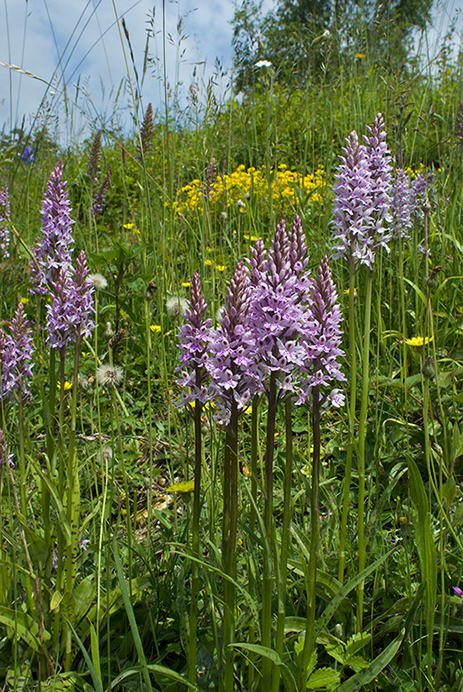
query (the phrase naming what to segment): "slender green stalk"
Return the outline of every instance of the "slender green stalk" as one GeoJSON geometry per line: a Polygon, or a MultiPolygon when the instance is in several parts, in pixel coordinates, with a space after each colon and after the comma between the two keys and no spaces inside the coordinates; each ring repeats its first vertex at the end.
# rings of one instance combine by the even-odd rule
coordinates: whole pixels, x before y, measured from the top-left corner
{"type": "Polygon", "coordinates": [[[256,521],[256,517],[255,506],[257,506],[257,495],[258,459],[258,416],[259,398],[255,397],[252,403],[251,434],[251,454],[250,459],[251,481],[251,492],[254,502],[251,507],[249,523],[250,530],[253,531],[256,521]]]}
{"type": "MultiPolygon", "coordinates": [[[[71,403],[71,421],[69,434],[67,480],[67,518],[71,532],[70,541],[66,547],[65,568],[65,589],[67,594],[72,594],[76,575],[76,566],[80,504],[80,493],[78,471],[75,455],[76,421],[79,357],[80,353],[81,335],[77,336],[75,348],[71,403]]],[[[65,619],[65,671],[71,670],[72,634],[69,624],[65,619]]],[[[62,395],[64,392],[64,386],[62,382],[62,395]]]]}
{"type": "MultiPolygon", "coordinates": [[[[292,441],[292,408],[291,395],[286,395],[285,401],[286,458],[283,491],[283,517],[281,529],[281,541],[279,575],[277,631],[276,636],[276,650],[280,657],[283,658],[284,633],[286,613],[287,589],[287,568],[291,518],[292,508],[291,504],[292,486],[293,450],[292,441]]],[[[280,668],[278,665],[274,670],[272,681],[272,692],[279,692],[280,674],[280,668]]]]}
{"type": "Polygon", "coordinates": [[[348,315],[349,335],[350,357],[350,396],[348,404],[349,422],[349,435],[347,447],[343,494],[341,523],[340,526],[338,578],[342,584],[344,579],[345,559],[345,551],[347,530],[347,526],[349,511],[349,500],[355,432],[355,424],[357,377],[357,364],[355,330],[356,325],[355,312],[355,277],[356,273],[355,268],[354,259],[351,254],[350,261],[349,298],[349,311],[348,315]]]}
{"type": "MultiPolygon", "coordinates": [[[[404,417],[406,428],[408,430],[408,389],[406,384],[408,373],[408,355],[407,351],[408,345],[404,342],[407,338],[407,321],[405,295],[404,269],[403,250],[403,245],[401,242],[399,249],[399,272],[400,298],[402,317],[403,356],[402,367],[402,378],[404,389],[404,417]]],[[[408,445],[408,434],[406,437],[408,445]]]]}
{"type": "MultiPolygon", "coordinates": [[[[370,336],[372,289],[372,279],[373,275],[371,270],[367,270],[366,288],[364,332],[362,354],[362,393],[358,432],[358,469],[359,481],[358,504],[358,555],[359,573],[366,567],[366,550],[364,526],[365,518],[365,442],[367,415],[368,410],[369,376],[370,336]]],[[[357,631],[362,632],[363,619],[364,579],[358,585],[357,620],[357,631]]]]}
{"type": "Polygon", "coordinates": [[[232,581],[236,579],[237,520],[238,514],[238,417],[237,404],[233,401],[231,405],[230,420],[226,430],[224,462],[224,485],[223,489],[224,501],[223,528],[223,550],[224,572],[231,579],[224,579],[224,620],[223,629],[224,673],[223,688],[225,692],[234,692],[234,652],[231,646],[235,636],[235,587],[232,581]]]}
{"type": "Polygon", "coordinates": [[[320,415],[319,392],[318,387],[313,387],[312,416],[313,446],[311,488],[311,506],[310,510],[311,524],[311,533],[309,561],[307,580],[307,607],[306,630],[298,688],[299,692],[306,691],[309,664],[315,641],[314,634],[316,599],[316,576],[320,530],[319,501],[320,442],[320,415]]]}
{"type": "MultiPolygon", "coordinates": [[[[268,402],[264,480],[265,497],[264,516],[264,523],[267,539],[268,549],[264,549],[262,593],[262,645],[272,649],[272,584],[273,580],[272,567],[272,547],[274,543],[273,536],[274,532],[273,513],[273,472],[275,424],[277,405],[277,387],[276,372],[271,372],[268,396],[268,402]]],[[[272,663],[271,659],[265,658],[262,664],[262,672],[263,676],[262,689],[267,690],[271,689],[272,663]]]]}
{"type": "MultiPolygon", "coordinates": [[[[24,416],[23,402],[20,396],[18,399],[18,413],[19,435],[20,450],[19,457],[20,485],[20,501],[19,506],[25,522],[27,522],[27,503],[26,490],[27,486],[26,479],[25,445],[24,416]]],[[[27,575],[25,579],[26,592],[28,605],[30,612],[34,612],[34,604],[32,587],[31,582],[31,578],[27,575]]]]}
{"type": "MultiPolygon", "coordinates": [[[[425,454],[428,477],[431,481],[433,477],[431,458],[432,457],[431,444],[429,436],[429,422],[428,415],[430,402],[429,391],[429,378],[423,376],[423,425],[425,445],[425,454]]],[[[434,627],[433,617],[431,623],[426,609],[427,648],[427,664],[428,674],[431,680],[433,659],[432,653],[433,647],[433,633],[434,627]]],[[[431,507],[431,500],[432,492],[430,483],[429,492],[429,512],[431,507]]],[[[427,584],[427,590],[431,587],[427,584]]],[[[443,611],[440,616],[443,617],[443,611]]]]}
{"type": "MultiPolygon", "coordinates": [[[[258,486],[257,482],[258,466],[258,414],[259,398],[255,397],[252,404],[251,435],[251,454],[250,459],[251,481],[251,495],[253,499],[251,506],[249,521],[249,527],[250,535],[254,530],[257,518],[256,514],[257,500],[257,490],[258,486]]],[[[249,655],[248,676],[248,688],[250,688],[255,678],[254,654],[250,651],[249,655]]],[[[249,643],[254,644],[256,632],[256,621],[252,618],[249,625],[248,636],[249,643]]],[[[253,570],[249,569],[249,588],[251,593],[255,590],[256,582],[254,575],[253,570]]]]}
{"type": "MultiPolygon", "coordinates": [[[[194,411],[195,443],[194,491],[193,498],[192,545],[192,552],[195,557],[199,557],[200,541],[200,534],[201,484],[202,450],[202,441],[201,424],[202,406],[200,401],[196,399],[194,411]]],[[[193,560],[192,564],[191,599],[189,629],[189,651],[188,655],[189,667],[189,681],[196,685],[197,647],[197,629],[198,607],[199,585],[199,567],[197,562],[193,560]]]]}

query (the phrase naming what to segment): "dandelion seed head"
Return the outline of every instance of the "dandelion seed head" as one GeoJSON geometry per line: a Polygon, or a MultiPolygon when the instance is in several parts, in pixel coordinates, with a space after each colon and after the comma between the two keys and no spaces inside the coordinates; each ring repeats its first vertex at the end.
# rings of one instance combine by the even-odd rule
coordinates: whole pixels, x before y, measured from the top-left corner
{"type": "Polygon", "coordinates": [[[168,298],[165,305],[168,315],[175,318],[183,316],[188,306],[187,300],[178,296],[173,296],[168,298]]]}
{"type": "Polygon", "coordinates": [[[101,290],[107,287],[108,283],[105,277],[98,273],[93,274],[89,274],[87,279],[92,285],[96,290],[101,290]]]}
{"type": "Polygon", "coordinates": [[[99,456],[100,461],[106,462],[111,460],[113,456],[113,452],[112,447],[111,447],[107,445],[103,445],[101,449],[98,456],[99,456]]]}
{"type": "Polygon", "coordinates": [[[99,366],[96,372],[97,381],[100,386],[116,386],[122,382],[123,376],[123,370],[120,366],[107,364],[102,364],[104,365],[99,366]]]}

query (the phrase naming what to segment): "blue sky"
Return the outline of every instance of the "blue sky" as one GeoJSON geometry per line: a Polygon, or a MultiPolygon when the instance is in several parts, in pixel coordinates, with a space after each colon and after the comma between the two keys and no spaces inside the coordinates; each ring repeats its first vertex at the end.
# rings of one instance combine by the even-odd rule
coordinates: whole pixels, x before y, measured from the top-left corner
{"type": "MultiPolygon", "coordinates": [[[[4,0],[0,9],[0,26],[4,27],[0,50],[0,62],[18,67],[30,74],[0,65],[0,127],[8,131],[25,117],[25,128],[30,128],[35,118],[58,130],[62,142],[75,141],[100,125],[112,126],[111,119],[117,100],[118,123],[127,129],[133,111],[132,98],[126,77],[127,73],[123,47],[130,63],[127,41],[121,40],[116,19],[124,17],[129,33],[137,71],[141,78],[147,32],[151,18],[153,30],[149,45],[150,63],[141,89],[144,108],[150,100],[155,108],[162,104],[164,67],[162,37],[163,16],[161,0],[4,0]]],[[[219,99],[225,98],[230,78],[232,28],[230,24],[235,6],[234,0],[165,0],[165,15],[167,39],[165,67],[170,88],[171,103],[177,94],[183,109],[191,98],[191,84],[198,92],[202,103],[208,81],[213,78],[215,95],[219,99]]],[[[463,26],[463,0],[450,0],[436,3],[435,16],[436,33],[430,35],[431,50],[435,50],[453,18],[456,22],[455,44],[459,44],[463,26]]],[[[273,0],[265,0],[264,7],[271,8],[273,0]]],[[[134,72],[130,66],[130,73],[134,84],[134,72]]],[[[195,110],[191,108],[192,117],[197,117],[195,110]]]]}
{"type": "MultiPolygon", "coordinates": [[[[36,114],[54,124],[59,116],[58,127],[63,137],[77,135],[84,124],[99,120],[107,123],[112,113],[115,100],[124,123],[129,112],[133,111],[131,94],[127,82],[124,49],[130,64],[127,42],[120,37],[116,16],[126,21],[138,73],[141,78],[149,19],[154,19],[149,55],[154,61],[149,64],[142,91],[144,106],[151,100],[156,107],[162,100],[164,67],[162,37],[163,17],[162,0],[38,0],[4,0],[0,9],[0,26],[4,26],[4,35],[0,44],[0,62],[26,70],[28,74],[0,65],[0,128],[9,129],[26,118],[26,127],[31,125],[36,114]],[[65,101],[72,116],[72,123],[62,114],[65,101]]],[[[231,21],[234,9],[234,0],[165,0],[166,34],[166,73],[173,94],[177,83],[184,104],[196,68],[195,84],[202,92],[210,78],[216,73],[216,59],[220,60],[221,72],[226,72],[231,64],[231,21]],[[182,19],[181,32],[177,30],[182,19]]],[[[230,76],[215,79],[217,94],[224,94],[230,76]]],[[[131,78],[135,74],[130,66],[131,78]]]]}

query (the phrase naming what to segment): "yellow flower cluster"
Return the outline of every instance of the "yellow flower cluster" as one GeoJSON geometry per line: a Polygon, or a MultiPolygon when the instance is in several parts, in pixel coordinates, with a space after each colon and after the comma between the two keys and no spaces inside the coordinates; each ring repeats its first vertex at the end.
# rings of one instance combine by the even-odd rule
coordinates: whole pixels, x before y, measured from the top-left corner
{"type": "Polygon", "coordinates": [[[417,169],[413,169],[410,167],[405,168],[406,173],[413,179],[420,173],[423,174],[425,171],[425,167],[422,161],[417,169]]]}
{"type": "Polygon", "coordinates": [[[225,209],[234,205],[239,207],[239,211],[243,211],[246,205],[246,200],[257,198],[267,201],[269,196],[269,178],[271,182],[271,191],[274,209],[282,212],[291,210],[297,201],[297,191],[311,202],[321,201],[326,184],[323,167],[318,168],[315,172],[304,176],[287,168],[286,164],[281,164],[276,170],[272,170],[267,177],[265,166],[258,169],[251,167],[247,169],[242,165],[229,175],[217,176],[215,182],[206,193],[204,184],[199,179],[195,179],[179,190],[178,197],[173,206],[177,213],[183,214],[195,211],[203,212],[206,201],[213,207],[225,209]]]}

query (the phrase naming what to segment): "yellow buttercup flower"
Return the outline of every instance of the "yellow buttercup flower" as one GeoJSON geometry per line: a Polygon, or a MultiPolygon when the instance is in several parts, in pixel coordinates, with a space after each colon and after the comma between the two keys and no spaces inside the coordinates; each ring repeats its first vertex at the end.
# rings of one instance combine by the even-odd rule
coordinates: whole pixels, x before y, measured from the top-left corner
{"type": "Polygon", "coordinates": [[[433,336],[424,338],[421,336],[416,336],[418,337],[413,337],[408,339],[404,339],[404,343],[405,343],[410,346],[415,347],[420,347],[433,341],[434,337],[433,336]]]}
{"type": "Polygon", "coordinates": [[[222,272],[225,270],[225,266],[223,265],[216,265],[216,267],[217,271],[222,272]]]}
{"type": "MultiPolygon", "coordinates": [[[[202,405],[202,409],[205,410],[209,410],[214,408],[216,406],[215,405],[214,401],[207,401],[202,405]]],[[[194,400],[188,403],[193,408],[195,408],[195,405],[196,401],[194,400]]]]}
{"type": "Polygon", "coordinates": [[[150,330],[154,333],[156,334],[161,332],[161,326],[156,324],[152,324],[154,325],[150,325],[150,330]]]}
{"type": "Polygon", "coordinates": [[[213,262],[212,264],[212,260],[208,259],[205,260],[205,265],[210,266],[212,266],[213,262]]]}
{"type": "MultiPolygon", "coordinates": [[[[294,211],[294,206],[301,198],[304,204],[316,203],[322,200],[322,193],[326,186],[324,170],[321,166],[313,173],[303,175],[287,168],[286,164],[281,164],[270,172],[270,176],[264,165],[259,169],[252,167],[246,169],[244,165],[240,165],[236,170],[229,174],[219,175],[211,186],[208,200],[211,210],[215,206],[221,214],[228,213],[224,210],[234,206],[241,214],[246,207],[248,200],[257,199],[267,202],[269,194],[269,180],[272,180],[271,192],[275,211],[282,214],[294,211]]],[[[204,184],[196,178],[178,191],[176,200],[171,205],[179,215],[194,212],[203,214],[204,208],[204,184]]]]}
{"type": "MultiPolygon", "coordinates": [[[[66,391],[72,389],[72,384],[71,382],[65,381],[64,383],[63,390],[66,391]]],[[[61,384],[59,383],[57,383],[57,389],[60,390],[61,390],[61,384]]]]}
{"type": "Polygon", "coordinates": [[[171,492],[188,493],[194,491],[194,481],[185,481],[181,482],[175,483],[166,488],[166,492],[171,492]]]}

